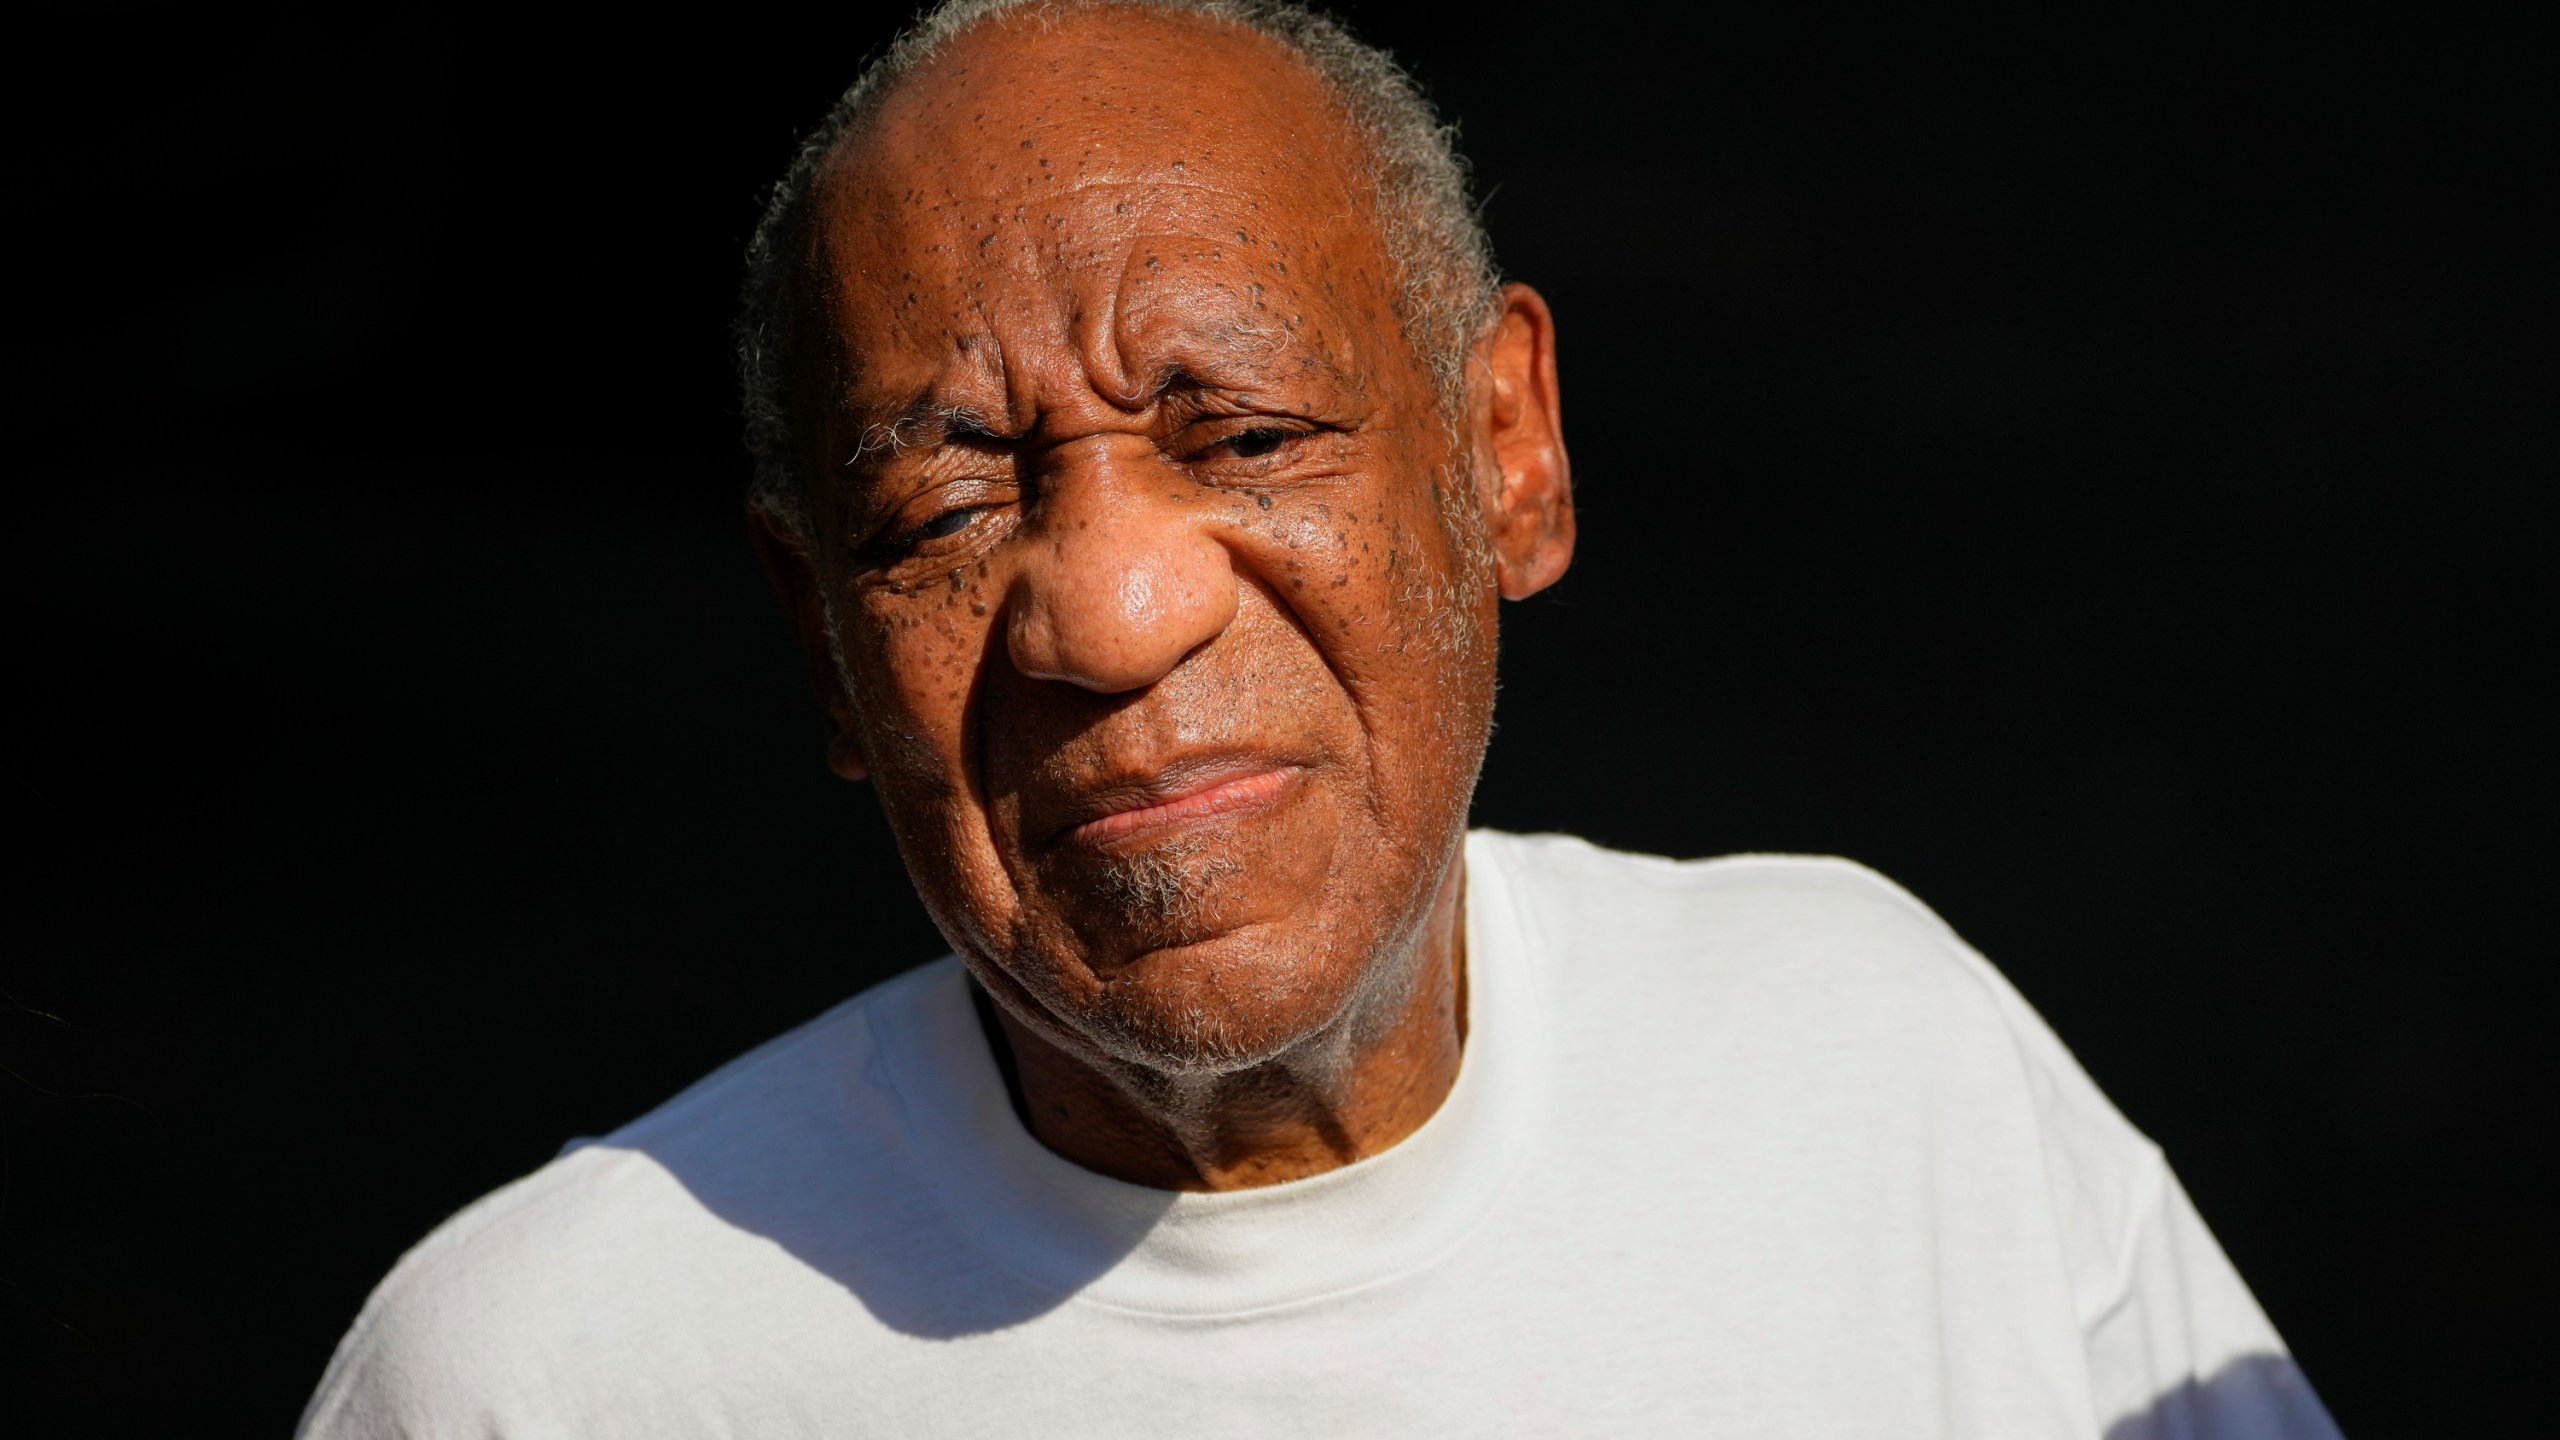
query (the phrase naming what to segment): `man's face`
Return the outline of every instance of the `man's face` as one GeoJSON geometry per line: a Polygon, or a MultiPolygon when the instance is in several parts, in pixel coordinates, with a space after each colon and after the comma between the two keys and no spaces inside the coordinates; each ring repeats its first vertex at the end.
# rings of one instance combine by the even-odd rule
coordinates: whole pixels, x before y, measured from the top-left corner
{"type": "Polygon", "coordinates": [[[1452,864],[1491,715],[1495,581],[1481,536],[1475,447],[1459,443],[1392,311],[1394,275],[1372,227],[1353,150],[1312,77],[1269,42],[1185,20],[1109,12],[982,27],[900,88],[865,139],[834,157],[818,191],[812,312],[836,340],[828,392],[807,417],[818,591],[832,617],[852,700],[844,717],[930,912],[991,990],[1057,1044],[1161,1068],[1224,1069],[1273,1057],[1404,978],[1399,966],[1452,864]]]}

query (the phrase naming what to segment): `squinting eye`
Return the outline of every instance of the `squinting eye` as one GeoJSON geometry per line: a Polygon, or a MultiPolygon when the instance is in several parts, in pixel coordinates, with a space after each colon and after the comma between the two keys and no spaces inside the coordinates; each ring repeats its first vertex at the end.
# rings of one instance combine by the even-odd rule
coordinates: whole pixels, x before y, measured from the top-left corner
{"type": "Polygon", "coordinates": [[[944,538],[958,533],[967,527],[983,507],[962,507],[937,515],[920,526],[912,533],[915,540],[928,540],[944,538]]]}
{"type": "Polygon", "coordinates": [[[1265,428],[1245,431],[1229,436],[1220,443],[1241,458],[1256,458],[1270,454],[1293,437],[1292,432],[1278,429],[1265,428]]]}

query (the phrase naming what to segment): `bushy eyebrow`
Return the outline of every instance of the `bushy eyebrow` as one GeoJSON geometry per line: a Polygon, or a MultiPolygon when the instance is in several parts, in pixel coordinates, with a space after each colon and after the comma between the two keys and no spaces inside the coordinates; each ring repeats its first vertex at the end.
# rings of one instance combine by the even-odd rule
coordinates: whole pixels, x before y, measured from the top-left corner
{"type": "MultiPolygon", "coordinates": [[[[851,456],[843,463],[848,467],[915,448],[942,446],[957,437],[984,437],[1001,440],[1020,439],[1018,427],[972,406],[949,404],[924,396],[906,405],[889,419],[865,424],[851,456]]],[[[1151,381],[1140,407],[1166,406],[1176,413],[1190,417],[1251,413],[1262,406],[1232,409],[1206,397],[1230,393],[1234,387],[1211,384],[1178,364],[1164,367],[1151,381]]],[[[1307,408],[1299,404],[1273,407],[1284,413],[1296,414],[1307,408]]]]}
{"type": "Polygon", "coordinates": [[[971,406],[946,404],[926,396],[913,401],[888,420],[865,424],[851,456],[844,462],[848,466],[883,455],[892,455],[920,444],[941,444],[958,434],[999,435],[1003,424],[971,406]]]}

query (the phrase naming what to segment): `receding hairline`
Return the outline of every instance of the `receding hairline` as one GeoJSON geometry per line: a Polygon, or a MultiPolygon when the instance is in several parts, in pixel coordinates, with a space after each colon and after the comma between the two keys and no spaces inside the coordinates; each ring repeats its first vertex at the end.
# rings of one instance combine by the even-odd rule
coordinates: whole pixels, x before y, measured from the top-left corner
{"type": "MultiPolygon", "coordinates": [[[[1302,98],[1324,116],[1338,138],[1357,148],[1366,145],[1350,108],[1309,58],[1276,36],[1221,14],[1144,3],[1140,0],[1077,0],[1054,9],[1038,4],[980,14],[895,74],[868,99],[861,123],[847,127],[829,153],[840,157],[848,146],[879,136],[901,104],[932,83],[959,80],[974,70],[1033,64],[1062,31],[1085,30],[1110,53],[1120,49],[1110,43],[1133,29],[1153,28],[1182,34],[1196,41],[1239,47],[1281,64],[1295,79],[1302,98]],[[1044,32],[1029,43],[999,41],[998,32],[1044,32]]],[[[1252,87],[1227,86],[1220,96],[1262,93],[1252,87]]]]}
{"type": "MultiPolygon", "coordinates": [[[[1306,215],[1309,230],[1351,226],[1383,267],[1392,268],[1373,196],[1361,194],[1356,169],[1342,158],[1365,150],[1354,115],[1312,63],[1274,37],[1225,17],[1104,0],[1090,0],[1062,13],[1028,8],[984,14],[950,36],[873,96],[860,123],[847,127],[820,160],[807,190],[809,207],[797,239],[796,304],[824,309],[818,294],[843,276],[829,260],[830,212],[847,203],[894,212],[901,183],[967,149],[946,139],[955,122],[941,112],[966,95],[971,79],[1039,69],[1044,50],[1056,54],[1061,31],[1076,27],[1089,33],[1065,39],[1067,45],[1105,45],[1150,21],[1212,47],[1244,47],[1251,55],[1283,61],[1295,79],[1283,99],[1266,89],[1245,92],[1182,76],[1190,91],[1173,96],[1175,110],[1155,112],[1170,119],[1188,99],[1240,109],[1281,104],[1307,122],[1295,144],[1317,158],[1298,181],[1342,202],[1344,208],[1306,215]],[[1000,32],[1035,32],[1023,39],[1006,39],[1000,32]]],[[[908,397],[896,417],[865,429],[900,437],[924,432],[953,417],[928,392],[908,397]]],[[[1026,110],[1014,93],[999,90],[972,119],[1056,123],[1046,106],[1026,110]]],[[[1198,148],[1187,149],[1200,181],[1212,189],[1250,193],[1249,178],[1221,163],[1203,165],[1198,148]]],[[[1143,117],[1097,104],[1097,135],[1143,117]]],[[[1383,307],[1392,307],[1394,281],[1384,270],[1367,276],[1383,307]]],[[[1262,141],[1267,127],[1247,123],[1236,130],[1250,145],[1262,141]]],[[[1265,154],[1287,161],[1291,142],[1273,141],[1265,154]]],[[[888,278],[874,276],[860,282],[863,288],[894,291],[888,278]]],[[[1093,101],[1089,81],[1067,92],[1075,101],[1093,101]]],[[[1160,171],[1131,184],[1162,184],[1160,171]]],[[[1249,151],[1231,158],[1251,163],[1249,151]]],[[[1076,50],[1061,57],[1076,65],[1076,50]]]]}
{"type": "MultiPolygon", "coordinates": [[[[914,108],[938,84],[960,83],[986,57],[970,53],[997,44],[990,32],[1031,28],[1052,32],[1071,26],[1110,26],[1109,35],[1135,24],[1187,32],[1205,41],[1243,47],[1283,63],[1296,80],[1293,102],[1311,121],[1312,135],[1300,140],[1339,186],[1362,230],[1385,251],[1375,197],[1357,186],[1357,169],[1344,157],[1355,157],[1371,147],[1349,105],[1309,59],[1276,37],[1226,16],[1117,0],[1084,0],[1056,12],[1039,6],[997,10],[977,17],[896,76],[872,98],[861,120],[833,139],[807,189],[814,217],[848,196],[847,187],[881,176],[864,162],[891,167],[919,158],[923,147],[905,156],[880,156],[878,148],[911,138],[932,145],[934,129],[946,123],[914,108]]],[[[994,52],[1006,63],[1033,64],[1038,49],[1029,45],[1006,45],[994,52]]],[[[824,225],[805,221],[799,239],[804,248],[815,243],[824,225]]],[[[1240,104],[1269,103],[1269,91],[1257,90],[1240,104]]],[[[1202,88],[1200,93],[1226,102],[1234,92],[1202,88]]]]}

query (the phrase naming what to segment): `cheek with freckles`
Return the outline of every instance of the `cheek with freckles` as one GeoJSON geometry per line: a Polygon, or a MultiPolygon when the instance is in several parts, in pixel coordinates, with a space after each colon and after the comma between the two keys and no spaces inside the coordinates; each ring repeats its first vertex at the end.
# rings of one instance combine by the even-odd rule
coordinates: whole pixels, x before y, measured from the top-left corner
{"type": "Polygon", "coordinates": [[[984,557],[920,578],[868,587],[855,602],[860,649],[871,659],[860,678],[866,716],[896,739],[923,745],[936,759],[931,768],[951,773],[942,760],[957,758],[953,739],[967,708],[967,697],[988,651],[993,631],[993,566],[984,557]]]}
{"type": "Polygon", "coordinates": [[[1462,822],[1490,695],[1486,658],[1451,639],[1471,597],[1429,481],[1430,434],[1376,433],[1358,469],[1221,488],[1183,483],[1154,498],[1219,539],[1245,597],[1230,628],[1144,692],[1108,698],[1013,673],[1003,626],[1017,534],[960,565],[847,588],[845,642],[876,787],[929,910],[962,953],[989,958],[1053,1004],[1134,1006],[1118,1023],[1135,1027],[1142,1012],[1278,1006],[1263,990],[1287,989],[1315,1014],[1338,1002],[1434,879],[1394,860],[1438,855],[1462,822]],[[1136,868],[1025,838],[1013,772],[1083,745],[1142,755],[1193,743],[1287,741],[1317,763],[1305,802],[1280,812],[1233,857],[1216,842],[1167,846],[1136,868]],[[1247,959],[1208,954],[1156,964],[1136,983],[1111,987],[1138,957],[1263,922],[1288,922],[1247,959]]]}
{"type": "Polygon", "coordinates": [[[1274,588],[1357,704],[1377,758],[1379,799],[1401,805],[1428,802],[1428,791],[1447,787],[1440,760],[1471,773],[1481,739],[1468,737],[1490,705],[1491,600],[1485,582],[1443,522],[1438,494],[1429,478],[1440,459],[1436,435],[1408,430],[1385,448],[1394,463],[1332,487],[1280,499],[1271,533],[1279,547],[1265,563],[1274,588]]]}
{"type": "Polygon", "coordinates": [[[967,918],[983,904],[954,904],[961,894],[985,895],[997,878],[987,865],[979,782],[968,760],[975,747],[973,700],[983,670],[1001,643],[997,605],[1000,571],[983,555],[918,579],[852,585],[839,604],[842,643],[870,780],[928,908],[956,946],[983,935],[984,926],[967,918]]]}

